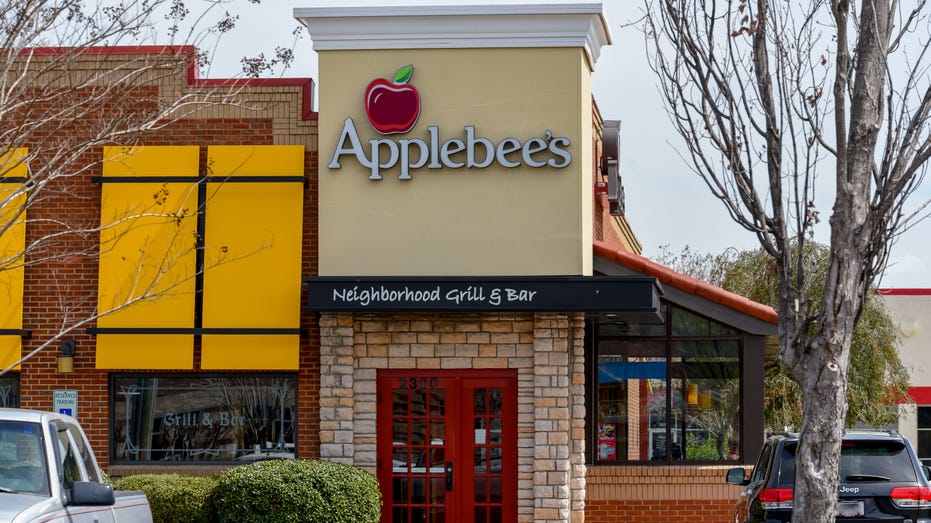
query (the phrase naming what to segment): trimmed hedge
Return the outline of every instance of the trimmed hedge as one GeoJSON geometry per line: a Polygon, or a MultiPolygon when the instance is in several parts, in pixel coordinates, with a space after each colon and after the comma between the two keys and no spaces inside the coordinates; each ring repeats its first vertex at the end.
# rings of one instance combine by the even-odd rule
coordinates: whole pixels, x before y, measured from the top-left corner
{"type": "Polygon", "coordinates": [[[119,490],[136,490],[145,492],[150,504],[154,523],[202,523],[215,522],[216,518],[211,502],[213,490],[218,481],[218,476],[188,476],[177,474],[145,474],[125,477],[114,482],[114,489],[119,490]]]}
{"type": "Polygon", "coordinates": [[[220,476],[191,476],[176,474],[153,474],[130,476],[118,480],[113,484],[116,490],[139,490],[145,492],[152,508],[154,523],[375,523],[380,520],[381,496],[377,480],[373,474],[350,466],[326,461],[298,459],[262,461],[229,469],[220,476]]]}
{"type": "Polygon", "coordinates": [[[214,491],[214,505],[220,523],[340,523],[344,522],[365,523],[377,523],[380,517],[381,497],[378,482],[374,475],[347,465],[315,460],[276,460],[255,463],[227,470],[221,477],[214,491]]]}

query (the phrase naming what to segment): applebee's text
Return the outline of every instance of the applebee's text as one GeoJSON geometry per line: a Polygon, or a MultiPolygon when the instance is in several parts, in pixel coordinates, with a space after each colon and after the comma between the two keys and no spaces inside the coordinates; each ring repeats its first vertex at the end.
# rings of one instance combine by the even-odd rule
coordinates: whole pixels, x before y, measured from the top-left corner
{"type": "Polygon", "coordinates": [[[535,168],[546,167],[561,169],[571,164],[572,156],[567,149],[571,144],[568,137],[554,137],[548,129],[541,137],[534,137],[522,142],[515,138],[505,138],[496,144],[486,138],[476,136],[474,126],[464,126],[465,139],[451,138],[441,142],[438,126],[427,126],[427,139],[414,138],[397,140],[386,138],[368,140],[368,147],[364,147],[351,117],[346,119],[328,169],[340,169],[342,156],[350,155],[371,172],[369,180],[382,180],[381,171],[399,166],[400,170],[398,180],[412,180],[411,170],[423,167],[430,169],[451,168],[485,168],[496,162],[503,167],[514,168],[524,165],[535,168]]]}
{"type": "Polygon", "coordinates": [[[392,304],[411,303],[438,304],[444,302],[460,305],[469,304],[486,304],[494,306],[512,302],[532,303],[540,292],[535,290],[501,287],[465,286],[467,287],[442,290],[439,286],[427,289],[411,289],[406,286],[402,289],[394,289],[381,286],[359,287],[333,289],[333,301],[337,303],[354,303],[364,307],[373,304],[392,304]]]}

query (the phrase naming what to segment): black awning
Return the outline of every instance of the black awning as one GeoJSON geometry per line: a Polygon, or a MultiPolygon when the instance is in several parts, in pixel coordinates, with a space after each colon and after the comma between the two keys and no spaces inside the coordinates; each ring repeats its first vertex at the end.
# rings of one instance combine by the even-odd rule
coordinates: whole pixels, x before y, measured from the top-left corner
{"type": "Polygon", "coordinates": [[[340,277],[305,277],[307,288],[307,311],[327,312],[336,311],[399,312],[408,311],[431,312],[601,312],[657,314],[659,309],[659,292],[656,279],[651,277],[591,277],[569,276],[487,277],[340,277]]]}

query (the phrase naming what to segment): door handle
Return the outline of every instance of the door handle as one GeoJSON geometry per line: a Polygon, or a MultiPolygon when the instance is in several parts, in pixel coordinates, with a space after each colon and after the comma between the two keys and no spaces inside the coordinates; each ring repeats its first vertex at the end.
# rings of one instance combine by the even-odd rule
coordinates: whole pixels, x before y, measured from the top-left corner
{"type": "Polygon", "coordinates": [[[447,461],[445,465],[446,485],[446,490],[451,491],[453,487],[453,464],[451,461],[447,461]]]}

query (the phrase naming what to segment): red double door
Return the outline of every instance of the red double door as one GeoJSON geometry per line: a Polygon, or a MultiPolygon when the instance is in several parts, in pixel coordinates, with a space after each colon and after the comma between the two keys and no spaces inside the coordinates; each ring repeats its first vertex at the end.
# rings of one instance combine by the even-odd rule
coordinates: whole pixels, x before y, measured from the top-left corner
{"type": "Polygon", "coordinates": [[[403,523],[480,523],[515,522],[517,517],[517,373],[512,370],[448,371],[380,370],[377,376],[377,473],[383,496],[382,522],[403,523]]]}

